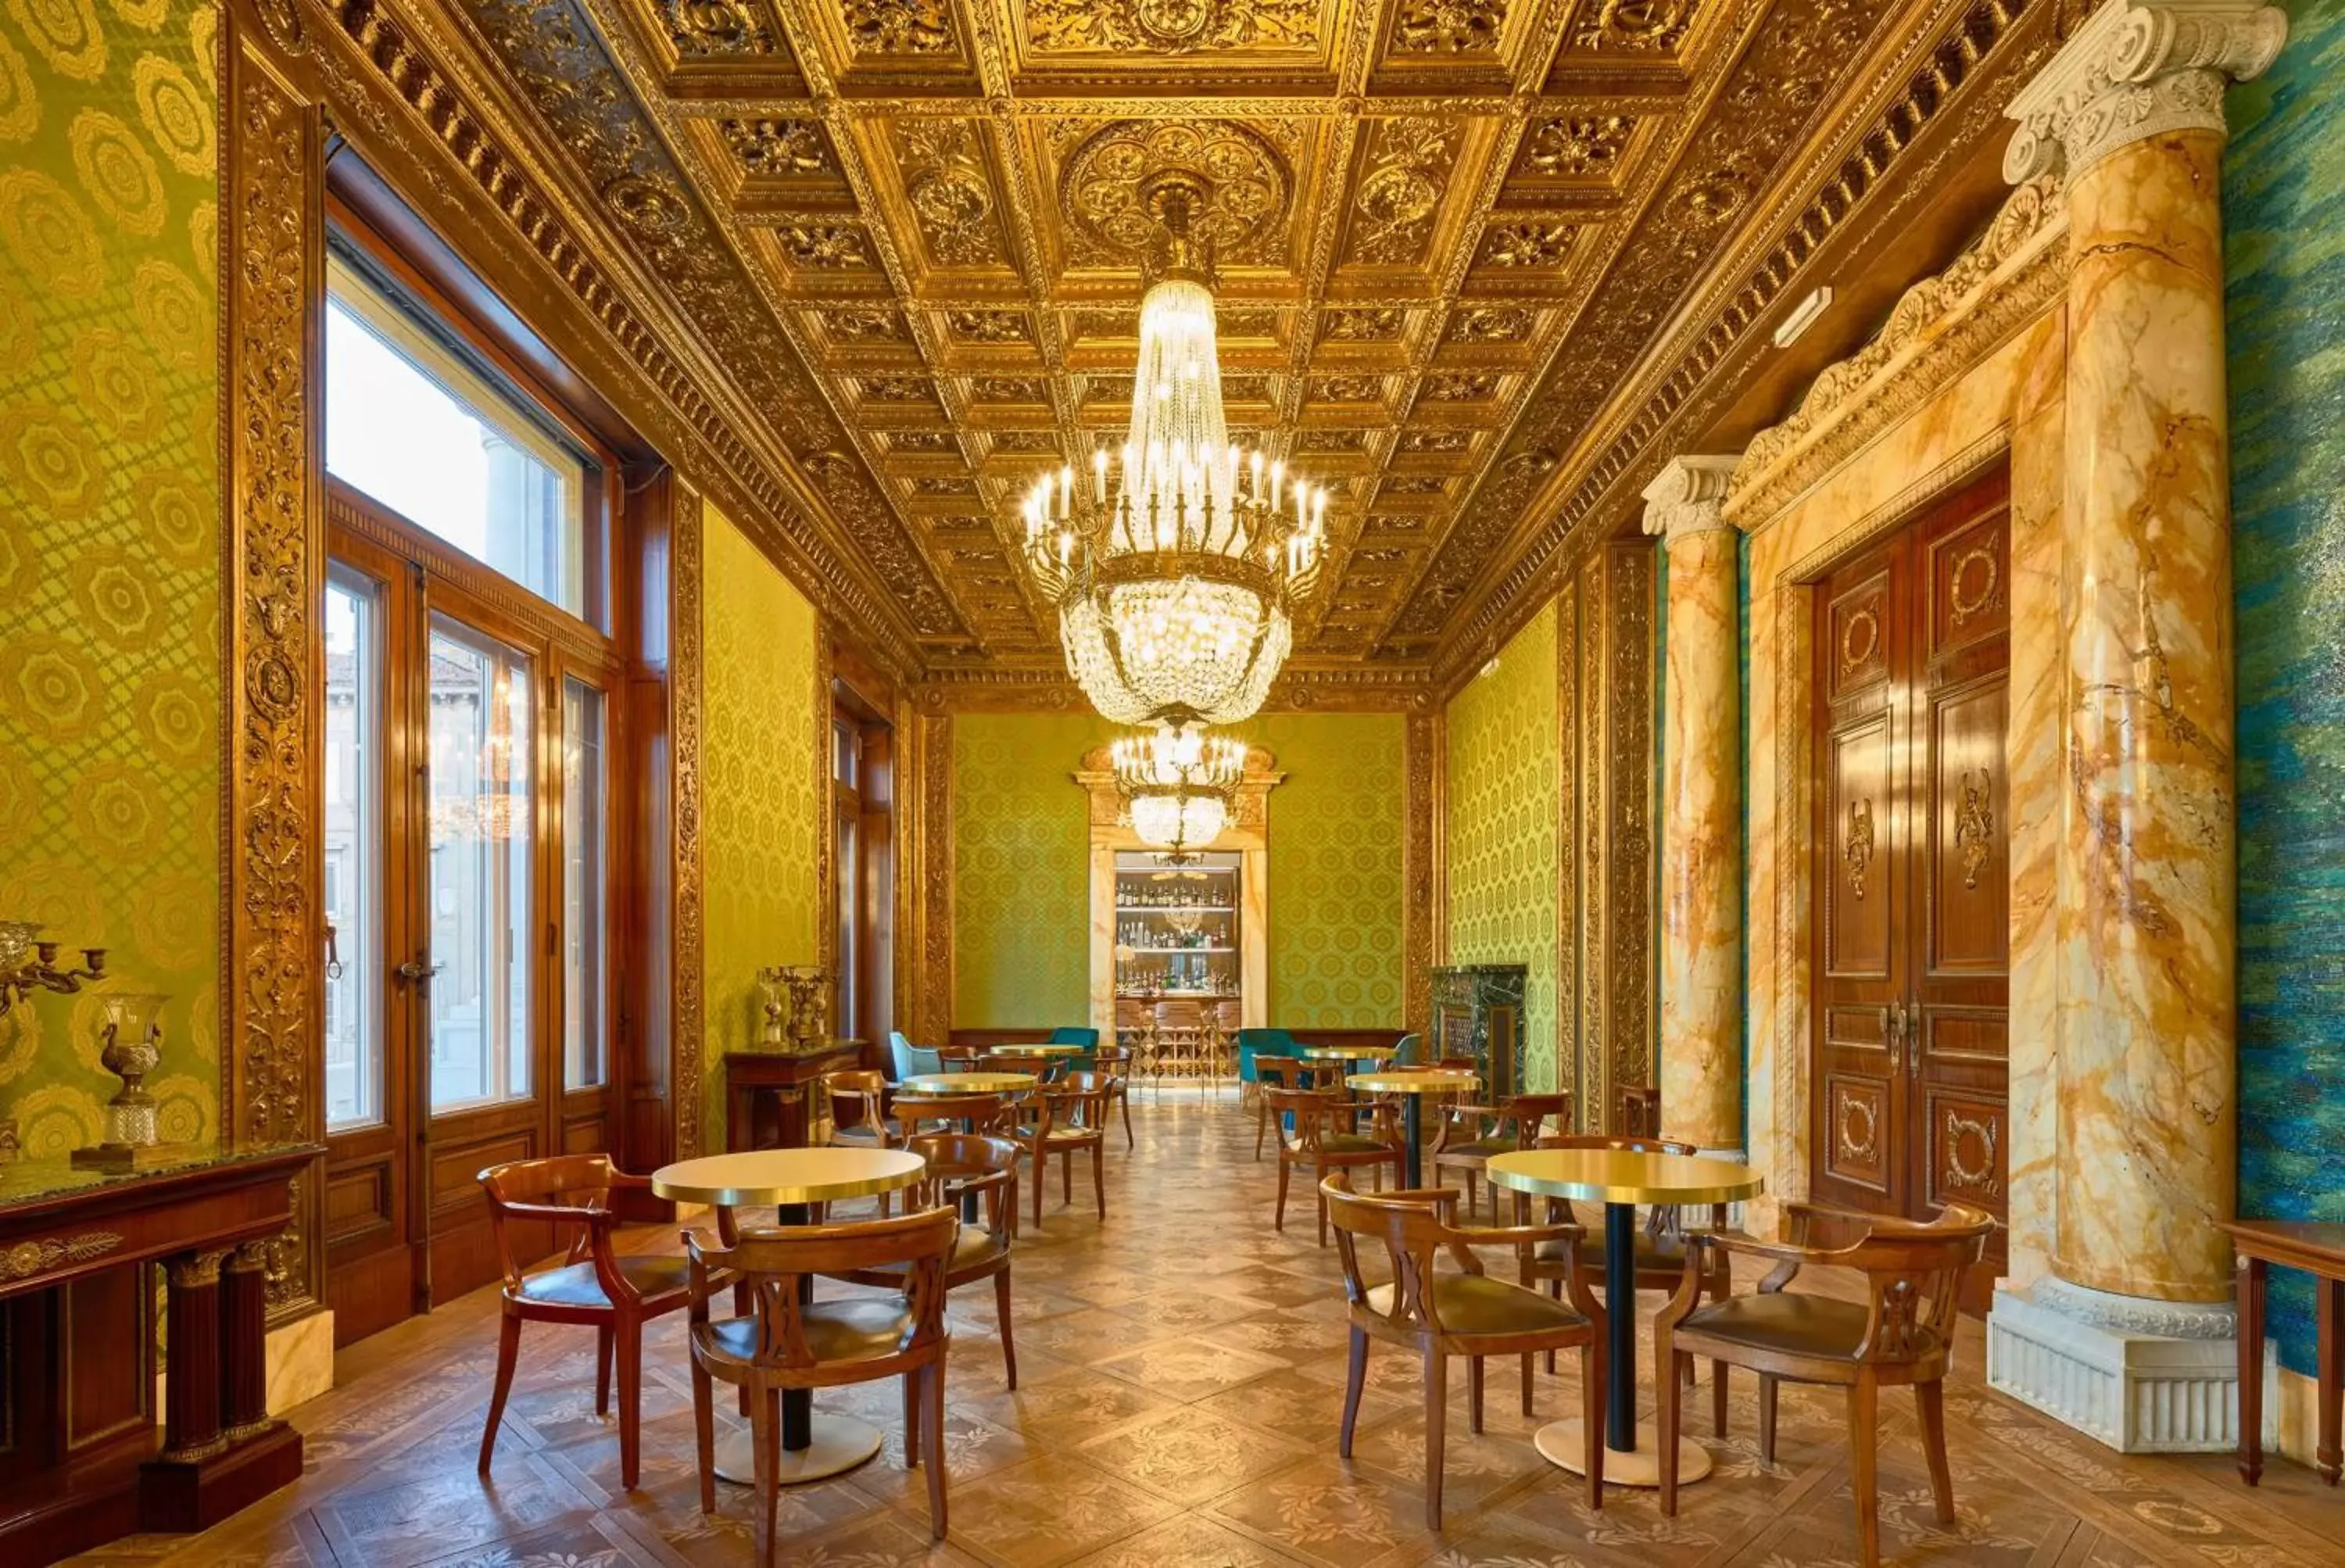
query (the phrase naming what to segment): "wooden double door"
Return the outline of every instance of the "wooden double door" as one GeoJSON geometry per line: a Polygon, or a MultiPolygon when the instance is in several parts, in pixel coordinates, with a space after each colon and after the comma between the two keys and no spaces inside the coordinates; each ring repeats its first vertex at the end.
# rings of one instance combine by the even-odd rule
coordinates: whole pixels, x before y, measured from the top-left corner
{"type": "MultiPolygon", "coordinates": [[[[2007,475],[2002,470],[1931,505],[1889,538],[1863,549],[1830,573],[1818,594],[1814,631],[1818,779],[1813,825],[1817,995],[1811,1093],[1813,1193],[1823,1203],[1922,1219],[1956,1200],[2005,1216],[2008,1152],[2008,809],[2005,740],[2009,706],[2009,530],[2007,475]]],[[[2006,1253],[2000,1229],[1989,1255],[1998,1266],[2006,1253]]],[[[1982,1288],[2000,1268],[1976,1270],[1982,1288]]]]}

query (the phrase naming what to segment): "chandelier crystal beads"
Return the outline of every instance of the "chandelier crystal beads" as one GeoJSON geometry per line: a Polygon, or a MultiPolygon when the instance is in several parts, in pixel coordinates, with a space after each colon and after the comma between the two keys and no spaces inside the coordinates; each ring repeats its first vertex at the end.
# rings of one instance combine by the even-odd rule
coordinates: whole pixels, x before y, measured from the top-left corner
{"type": "Polygon", "coordinates": [[[1326,492],[1288,474],[1283,462],[1230,443],[1222,398],[1210,258],[1188,238],[1189,218],[1202,201],[1202,179],[1177,172],[1156,178],[1143,196],[1164,230],[1151,259],[1128,437],[1118,453],[1097,446],[1083,475],[1069,464],[1038,481],[1023,504],[1024,552],[1041,591],[1060,608],[1061,635],[1071,673],[1102,716],[1121,724],[1229,724],[1254,715],[1292,648],[1294,609],[1315,585],[1324,553],[1326,492]]]}

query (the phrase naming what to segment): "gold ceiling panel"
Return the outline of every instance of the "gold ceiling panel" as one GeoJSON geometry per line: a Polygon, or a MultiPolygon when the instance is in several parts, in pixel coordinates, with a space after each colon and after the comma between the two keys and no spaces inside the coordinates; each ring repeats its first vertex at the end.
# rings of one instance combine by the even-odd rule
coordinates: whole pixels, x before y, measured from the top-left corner
{"type": "MultiPolygon", "coordinates": [[[[1814,196],[1817,170],[1928,94],[1897,76],[1929,58],[1950,92],[2031,0],[410,0],[482,39],[690,331],[877,571],[939,670],[1028,682],[1056,663],[1055,629],[1015,558],[1016,505],[1040,469],[1119,436],[1130,409],[1147,178],[1167,168],[1203,171],[1212,190],[1198,227],[1215,242],[1224,394],[1234,434],[1268,443],[1331,488],[1329,572],[1302,628],[1299,664],[1456,665],[1467,636],[1487,636],[1591,501],[1553,524],[1558,486],[1626,484],[1618,442],[1650,354],[1701,299],[1710,342],[1738,343],[1757,320],[1719,270],[1755,263],[1754,238],[1814,196]]],[[[1756,285],[1771,300],[1796,269],[1771,260],[1756,285]]]]}

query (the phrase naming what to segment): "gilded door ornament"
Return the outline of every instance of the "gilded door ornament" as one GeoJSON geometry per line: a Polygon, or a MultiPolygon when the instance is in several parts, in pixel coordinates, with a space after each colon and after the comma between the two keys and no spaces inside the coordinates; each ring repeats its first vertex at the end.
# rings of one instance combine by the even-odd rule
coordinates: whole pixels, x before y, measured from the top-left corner
{"type": "Polygon", "coordinates": [[[1473,53],[1495,51],[1507,15],[1506,0],[1403,0],[1395,18],[1393,38],[1396,48],[1417,53],[1473,53]]]}
{"type": "Polygon", "coordinates": [[[1866,894],[1866,875],[1874,852],[1874,837],[1873,813],[1869,797],[1851,802],[1847,830],[1842,847],[1842,858],[1848,871],[1852,894],[1861,901],[1866,894]]]}
{"type": "Polygon", "coordinates": [[[1878,1157],[1878,1108],[1873,1102],[1854,1095],[1844,1095],[1841,1101],[1836,1127],[1838,1147],[1842,1160],[1863,1165],[1873,1165],[1878,1157]],[[1855,1129],[1861,1120],[1861,1136],[1855,1129]]]}
{"type": "Polygon", "coordinates": [[[1841,679],[1845,682],[1866,667],[1881,651],[1881,633],[1876,599],[1856,607],[1842,625],[1838,653],[1841,679]]]}
{"type": "Polygon", "coordinates": [[[1991,780],[1985,771],[1964,769],[1960,781],[1961,791],[1955,837],[1964,872],[1964,887],[1975,890],[1981,871],[1989,856],[1995,823],[1989,803],[1991,780]]]}
{"type": "Polygon", "coordinates": [[[2000,1195],[2001,1182],[1996,1176],[1997,1131],[1994,1118],[1965,1117],[1951,1107],[1946,1112],[1944,1125],[1945,1185],[1993,1196],[2000,1195]],[[1975,1167],[1964,1160],[1963,1154],[1966,1141],[1978,1146],[1982,1154],[1975,1167]]]}
{"type": "Polygon", "coordinates": [[[1995,606],[1999,598],[1999,566],[1995,552],[2000,535],[1991,535],[1983,542],[1968,549],[1954,562],[1948,579],[1949,620],[1952,626],[1960,627],[1972,616],[1995,606]]]}

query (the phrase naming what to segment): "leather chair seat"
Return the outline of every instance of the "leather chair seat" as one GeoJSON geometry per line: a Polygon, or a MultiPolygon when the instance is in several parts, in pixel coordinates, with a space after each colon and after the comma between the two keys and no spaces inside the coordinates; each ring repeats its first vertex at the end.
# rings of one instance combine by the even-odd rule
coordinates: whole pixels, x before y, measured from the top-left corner
{"type": "Polygon", "coordinates": [[[1377,1139],[1355,1134],[1332,1134],[1323,1135],[1318,1142],[1320,1153],[1335,1155],[1398,1154],[1393,1145],[1377,1139]]]}
{"type": "MultiPolygon", "coordinates": [[[[834,1362],[877,1359],[894,1355],[915,1321],[909,1304],[899,1298],[819,1302],[802,1308],[805,1334],[809,1350],[817,1362],[834,1362]]],[[[705,1350],[717,1358],[744,1364],[753,1360],[758,1345],[758,1327],[755,1317],[719,1319],[694,1329],[705,1350]]]]}
{"type": "MultiPolygon", "coordinates": [[[[1852,1357],[1863,1340],[1869,1314],[1865,1305],[1817,1295],[1777,1292],[1741,1295],[1695,1309],[1680,1325],[1680,1334],[1700,1333],[1753,1349],[1832,1357],[1852,1357]]],[[[1935,1337],[1924,1327],[1916,1329],[1917,1349],[1935,1337]]]]}
{"type": "MultiPolygon", "coordinates": [[[[523,1278],[520,1294],[523,1299],[553,1305],[606,1307],[610,1304],[591,1262],[578,1262],[523,1278]]],[[[616,1258],[620,1273],[640,1295],[648,1298],[688,1288],[688,1267],[681,1257],[626,1255],[616,1258]]]]}
{"type": "MultiPolygon", "coordinates": [[[[1433,1309],[1445,1332],[1454,1335],[1519,1335],[1584,1326],[1588,1319],[1571,1307],[1524,1287],[1480,1275],[1436,1275],[1433,1286],[1433,1309]]],[[[1380,1314],[1390,1314],[1395,1288],[1388,1283],[1370,1288],[1365,1298],[1367,1308],[1380,1314]]]]}
{"type": "Polygon", "coordinates": [[[833,1127],[828,1142],[833,1146],[882,1147],[879,1130],[868,1123],[846,1127],[833,1127]]]}
{"type": "Polygon", "coordinates": [[[1511,1137],[1494,1136],[1478,1139],[1467,1143],[1448,1145],[1438,1152],[1436,1159],[1445,1161],[1456,1156],[1470,1156],[1486,1159],[1492,1156],[1520,1151],[1520,1145],[1511,1137]]]}
{"type": "MultiPolygon", "coordinates": [[[[1102,1135],[1099,1129],[1054,1125],[1048,1134],[1045,1141],[1050,1146],[1077,1145],[1100,1139],[1102,1135]]],[[[1035,1128],[1030,1125],[1019,1126],[1015,1135],[1020,1141],[1030,1145],[1035,1135],[1035,1128]]]]}

